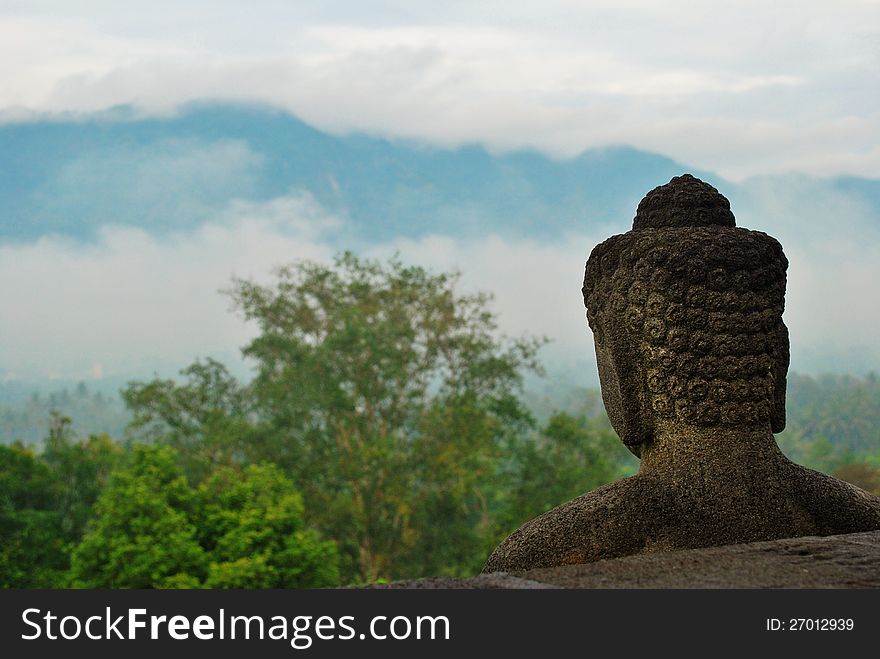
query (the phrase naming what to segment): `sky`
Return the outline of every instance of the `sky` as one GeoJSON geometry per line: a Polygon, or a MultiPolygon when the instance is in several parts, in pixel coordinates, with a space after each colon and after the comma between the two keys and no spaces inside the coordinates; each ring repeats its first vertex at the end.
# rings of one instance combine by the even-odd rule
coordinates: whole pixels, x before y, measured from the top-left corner
{"type": "Polygon", "coordinates": [[[4,0],[0,6],[0,111],[12,117],[35,112],[88,112],[130,102],[146,113],[170,112],[186,101],[205,99],[258,101],[280,106],[324,130],[369,132],[449,144],[477,141],[499,149],[530,145],[565,156],[592,146],[622,143],[661,153],[733,180],[769,173],[851,174],[880,178],[880,4],[877,0],[724,2],[627,0],[499,2],[326,1],[136,1],[4,0]]]}
{"type": "MultiPolygon", "coordinates": [[[[880,242],[876,212],[829,193],[811,177],[880,176],[880,0],[801,2],[653,2],[628,0],[513,2],[227,1],[151,2],[0,0],[0,122],[83,116],[128,104],[141,116],[167,116],[191,101],[246,101],[283,108],[324,131],[357,132],[442,146],[477,142],[499,152],[529,146],[563,159],[590,148],[621,143],[668,156],[743,186],[746,216],[781,239],[791,261],[787,320],[795,341],[794,364],[826,363],[829,369],[880,365],[876,334],[880,313],[864,287],[880,279],[880,242]]],[[[234,275],[269,281],[270,266],[300,258],[329,259],[338,244],[326,238],[345,224],[306,195],[293,192],[267,201],[235,200],[214,218],[193,230],[158,237],[140,229],[107,224],[89,245],[49,234],[27,243],[0,243],[0,381],[32,376],[93,379],[154,371],[167,377],[199,355],[233,359],[250,333],[220,292],[234,275]]],[[[465,244],[444,234],[372,245],[367,255],[381,258],[398,251],[405,259],[439,269],[460,268],[469,287],[494,291],[506,333],[551,334],[564,353],[589,356],[592,350],[581,307],[569,292],[591,247],[609,234],[594,230],[543,243],[490,236],[465,244]]],[[[201,147],[185,162],[232,163],[234,179],[251,164],[235,144],[201,147]]]]}

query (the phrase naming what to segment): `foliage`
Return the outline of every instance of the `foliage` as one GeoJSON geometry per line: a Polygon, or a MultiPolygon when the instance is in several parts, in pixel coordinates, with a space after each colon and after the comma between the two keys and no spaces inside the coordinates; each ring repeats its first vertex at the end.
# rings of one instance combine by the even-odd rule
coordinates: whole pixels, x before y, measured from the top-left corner
{"type": "Polygon", "coordinates": [[[198,488],[191,487],[177,461],[178,453],[168,446],[134,446],[128,464],[112,473],[110,481],[96,503],[97,521],[73,553],[71,576],[75,587],[140,588],[223,587],[250,588],[313,587],[335,585],[338,581],[335,546],[304,526],[302,499],[277,467],[252,465],[240,472],[221,466],[198,488]]]}
{"type": "Polygon", "coordinates": [[[607,424],[562,413],[552,415],[535,441],[520,441],[510,446],[510,459],[511,469],[505,489],[507,499],[501,520],[503,528],[510,529],[560,504],[610,481],[634,473],[636,463],[607,424]]]}
{"type": "Polygon", "coordinates": [[[178,583],[186,576],[202,581],[207,567],[207,556],[197,541],[196,530],[190,519],[195,505],[193,492],[175,461],[175,452],[167,447],[136,446],[133,450],[128,464],[111,475],[110,481],[96,502],[97,521],[73,552],[71,573],[74,585],[81,587],[128,588],[147,588],[168,587],[178,583]]]}
{"type": "Polygon", "coordinates": [[[122,449],[107,436],[92,437],[84,441],[73,440],[69,428],[70,420],[54,413],[50,420],[50,432],[40,456],[18,444],[0,448],[0,526],[2,530],[3,550],[0,559],[0,582],[7,586],[24,587],[49,587],[66,585],[71,547],[79,541],[88,522],[94,514],[93,507],[110,471],[121,459],[122,449]]]}
{"type": "MultiPolygon", "coordinates": [[[[85,436],[107,434],[114,437],[121,437],[131,417],[117,396],[90,390],[85,383],[81,382],[72,388],[65,387],[49,392],[32,391],[29,396],[23,392],[0,399],[0,442],[20,441],[24,444],[38,447],[46,437],[55,414],[71,419],[74,426],[85,436]]],[[[6,388],[0,382],[0,393],[6,388]]]]}
{"type": "Polygon", "coordinates": [[[50,587],[62,582],[68,559],[62,530],[61,517],[58,511],[59,490],[50,468],[37,459],[32,451],[19,444],[0,446],[0,587],[9,588],[50,587]]]}
{"type": "Polygon", "coordinates": [[[787,430],[780,438],[790,457],[809,466],[828,472],[838,466],[852,461],[855,454],[880,454],[880,383],[873,373],[862,379],[850,376],[823,376],[816,378],[794,374],[789,377],[787,403],[787,430]]]}
{"type": "Polygon", "coordinates": [[[339,580],[337,551],[334,543],[321,540],[317,532],[304,526],[304,508],[302,498],[278,467],[270,464],[248,466],[240,472],[227,467],[218,469],[197,490],[199,540],[208,553],[210,560],[205,586],[211,588],[293,588],[336,586],[339,580]]]}
{"type": "Polygon", "coordinates": [[[406,267],[395,258],[383,265],[345,253],[331,267],[305,262],[280,269],[271,288],[237,279],[231,294],[246,318],[259,324],[260,335],[244,348],[244,354],[257,362],[258,372],[253,387],[259,409],[268,426],[262,455],[285,467],[304,491],[311,520],[328,535],[339,539],[347,559],[346,578],[363,580],[423,573],[425,568],[421,534],[438,530],[423,525],[429,507],[442,508],[447,517],[433,521],[439,529],[455,529],[453,541],[482,532],[475,519],[486,521],[488,490],[503,438],[526,430],[532,421],[518,397],[522,369],[537,367],[535,356],[540,341],[522,340],[502,345],[495,336],[496,325],[485,294],[459,294],[456,275],[432,274],[419,267],[406,267]]]}
{"type": "Polygon", "coordinates": [[[110,472],[122,462],[124,449],[107,435],[91,436],[85,440],[75,440],[70,430],[71,420],[53,412],[50,421],[50,430],[41,455],[42,460],[53,471],[59,493],[58,510],[60,514],[65,538],[68,542],[75,543],[81,539],[87,523],[93,516],[95,503],[100,492],[107,483],[110,472]]]}
{"type": "Polygon", "coordinates": [[[181,385],[173,380],[156,379],[147,383],[132,382],[120,393],[133,416],[130,428],[139,439],[160,442],[171,446],[178,451],[186,472],[193,482],[198,482],[218,466],[228,466],[242,463],[255,441],[251,414],[252,400],[247,390],[228,371],[224,365],[212,359],[197,361],[181,372],[185,379],[181,385]]]}
{"type": "MultiPolygon", "coordinates": [[[[129,444],[119,444],[104,433],[78,439],[68,416],[52,412],[40,454],[18,444],[0,447],[0,586],[53,587],[273,588],[314,587],[435,575],[459,575],[477,572],[493,545],[522,522],[606,482],[635,472],[637,463],[611,431],[597,391],[548,382],[545,393],[524,403],[520,380],[527,370],[540,371],[536,356],[541,341],[499,339],[487,294],[461,294],[457,277],[405,266],[396,259],[380,264],[343,253],[331,266],[303,262],[281,269],[269,287],[237,279],[230,292],[237,307],[259,330],[243,351],[257,366],[253,382],[239,382],[221,362],[199,360],[181,372],[182,378],[129,383],[121,393],[132,419],[129,444]]],[[[776,439],[790,458],[880,494],[880,389],[876,378],[790,376],[787,429],[776,439]]],[[[83,386],[63,399],[84,406],[95,400],[83,386]]],[[[38,396],[29,414],[46,406],[38,396]]]]}

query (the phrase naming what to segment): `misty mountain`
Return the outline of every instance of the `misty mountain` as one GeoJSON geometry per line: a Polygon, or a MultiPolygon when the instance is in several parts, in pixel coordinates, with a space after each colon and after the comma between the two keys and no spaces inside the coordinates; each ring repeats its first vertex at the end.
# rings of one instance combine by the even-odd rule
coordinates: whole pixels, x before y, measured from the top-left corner
{"type": "MultiPolygon", "coordinates": [[[[556,237],[585,225],[628,219],[645,191],[688,169],[668,158],[626,147],[590,150],[571,160],[555,160],[534,150],[494,154],[477,145],[443,149],[358,135],[338,136],[320,132],[288,114],[264,108],[236,106],[200,106],[168,118],[138,118],[125,108],[80,118],[62,118],[0,125],[0,239],[22,241],[53,233],[87,241],[104,224],[137,226],[158,234],[192,228],[215,217],[233,199],[259,201],[306,190],[328,211],[344,218],[360,240],[374,241],[439,233],[456,236],[493,233],[539,238],[556,237]]],[[[696,172],[717,184],[718,177],[696,172]]]]}
{"type": "MultiPolygon", "coordinates": [[[[304,190],[329,212],[344,219],[355,240],[368,242],[438,233],[454,236],[489,234],[547,239],[600,224],[627,222],[644,192],[687,170],[719,187],[737,206],[748,203],[749,189],[762,181],[737,185],[662,156],[623,146],[589,150],[572,159],[555,159],[531,149],[495,154],[478,145],[447,149],[354,134],[339,136],[321,132],[285,112],[263,107],[226,105],[198,105],[167,118],[140,118],[125,106],[94,115],[44,118],[0,125],[0,240],[22,241],[53,233],[88,241],[103,224],[135,226],[158,235],[192,228],[217,217],[232,200],[263,201],[304,190]]],[[[824,187],[880,214],[880,180],[842,177],[823,181],[824,187]]]]}
{"type": "Polygon", "coordinates": [[[534,150],[492,152],[477,144],[448,148],[358,134],[337,135],[319,131],[283,111],[257,106],[201,104],[164,117],[143,117],[125,106],[97,114],[40,116],[0,124],[0,280],[0,325],[6,332],[0,346],[0,381],[145,377],[156,370],[171,375],[197,355],[234,361],[247,332],[219,291],[232,275],[260,276],[278,264],[302,258],[325,259],[343,247],[377,257],[397,252],[407,260],[434,268],[462,270],[469,286],[495,293],[502,332],[548,335],[555,343],[544,352],[555,377],[584,386],[595,384],[595,370],[578,294],[585,258],[598,240],[629,228],[637,204],[648,190],[687,170],[715,185],[730,199],[739,225],[768,232],[782,242],[790,261],[786,319],[792,334],[792,366],[805,373],[868,373],[880,364],[876,331],[880,310],[863,292],[880,277],[880,181],[853,177],[823,179],[797,174],[755,177],[735,184],[666,157],[625,146],[588,150],[574,158],[558,159],[534,150]]]}

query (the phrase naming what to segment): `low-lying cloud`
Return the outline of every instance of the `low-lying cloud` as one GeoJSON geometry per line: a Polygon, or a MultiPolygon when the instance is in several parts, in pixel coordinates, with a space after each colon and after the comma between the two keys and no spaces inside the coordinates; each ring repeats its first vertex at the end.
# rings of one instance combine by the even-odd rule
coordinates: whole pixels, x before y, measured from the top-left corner
{"type": "MultiPolygon", "coordinates": [[[[545,352],[550,367],[577,362],[587,365],[571,378],[584,383],[594,383],[591,338],[585,322],[580,293],[584,262],[593,246],[608,235],[607,230],[561,237],[553,243],[492,235],[466,241],[441,234],[374,245],[345,244],[345,223],[329,214],[307,195],[293,193],[264,202],[233,201],[211,222],[192,230],[157,238],[139,229],[107,225],[101,229],[97,240],[89,245],[47,236],[31,243],[0,245],[0,317],[0,379],[133,377],[170,376],[197,357],[214,356],[243,371],[238,350],[255,331],[230,310],[230,300],[221,293],[233,276],[270,281],[272,267],[300,259],[328,261],[342,247],[383,259],[396,252],[406,261],[440,270],[460,269],[464,288],[493,292],[503,334],[546,335],[555,341],[545,352]]],[[[880,368],[876,329],[880,323],[873,287],[880,278],[880,242],[874,220],[850,198],[837,199],[806,181],[779,179],[774,182],[756,181],[742,189],[739,224],[767,231],[781,239],[791,262],[786,320],[792,335],[794,370],[862,373],[880,368]]]]}
{"type": "Polygon", "coordinates": [[[877,303],[876,282],[880,281],[880,220],[875,209],[825,182],[804,177],[788,176],[747,181],[739,190],[738,224],[769,232],[781,242],[790,261],[785,319],[791,331],[793,368],[815,372],[843,372],[862,373],[880,369],[880,307],[877,303]]]}
{"type": "Polygon", "coordinates": [[[219,290],[228,286],[232,276],[265,279],[271,266],[299,259],[328,259],[333,251],[320,237],[337,225],[308,196],[289,196],[262,203],[234,202],[221,219],[185,233],[171,234],[159,239],[138,228],[103,226],[95,242],[87,245],[50,236],[29,244],[0,246],[0,322],[4,337],[0,345],[0,377],[88,379],[96,374],[108,376],[148,375],[155,370],[171,375],[200,355],[236,359],[237,351],[249,334],[246,327],[230,310],[230,302],[219,290]]]}

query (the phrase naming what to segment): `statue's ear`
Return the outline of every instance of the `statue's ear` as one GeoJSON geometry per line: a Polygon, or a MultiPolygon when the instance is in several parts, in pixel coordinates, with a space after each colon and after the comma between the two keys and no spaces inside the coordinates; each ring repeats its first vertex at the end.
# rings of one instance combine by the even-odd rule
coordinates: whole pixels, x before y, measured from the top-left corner
{"type": "Polygon", "coordinates": [[[784,430],[786,423],[786,411],[785,407],[787,371],[789,366],[790,358],[789,336],[787,328],[780,318],[775,337],[773,368],[773,392],[771,416],[771,431],[778,434],[784,430]]]}
{"type": "Polygon", "coordinates": [[[633,454],[640,458],[642,445],[649,441],[653,435],[653,420],[646,405],[646,399],[644,389],[641,383],[643,379],[642,369],[630,344],[628,336],[621,332],[615,336],[605,336],[602,340],[594,336],[594,341],[603,400],[611,425],[622,441],[633,454]]]}

